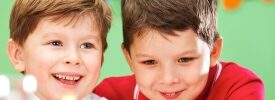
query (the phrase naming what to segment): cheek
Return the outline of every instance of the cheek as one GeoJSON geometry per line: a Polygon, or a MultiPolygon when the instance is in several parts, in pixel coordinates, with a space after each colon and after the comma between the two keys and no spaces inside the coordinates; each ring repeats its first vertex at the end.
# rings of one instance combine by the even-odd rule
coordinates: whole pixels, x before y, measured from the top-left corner
{"type": "Polygon", "coordinates": [[[135,76],[138,84],[143,86],[144,87],[150,87],[153,83],[154,76],[149,74],[145,72],[141,73],[135,73],[135,76]]]}
{"type": "Polygon", "coordinates": [[[26,52],[24,56],[24,60],[26,69],[27,72],[29,70],[35,72],[47,71],[52,67],[53,67],[56,62],[57,61],[59,61],[56,59],[59,59],[59,55],[52,52],[45,52],[42,50],[29,50],[32,52],[26,52]]]}
{"type": "Polygon", "coordinates": [[[85,57],[81,59],[85,60],[83,61],[84,65],[83,68],[84,66],[87,72],[87,77],[83,85],[82,86],[83,90],[84,89],[83,91],[90,91],[90,90],[95,88],[97,82],[100,74],[100,70],[102,66],[101,67],[102,63],[101,65],[102,60],[100,59],[102,59],[101,56],[88,55],[85,57]]]}
{"type": "Polygon", "coordinates": [[[193,70],[188,72],[188,75],[181,75],[183,76],[182,78],[184,81],[184,83],[187,89],[186,93],[183,98],[187,98],[191,99],[191,98],[193,99],[199,95],[204,88],[207,82],[207,78],[208,74],[202,74],[202,72],[198,70],[200,70],[200,68],[195,68],[197,69],[193,69],[193,70]]]}
{"type": "Polygon", "coordinates": [[[39,52],[33,51],[29,53],[26,53],[24,61],[25,63],[26,71],[25,69],[26,74],[31,74],[35,76],[38,80],[39,83],[44,83],[47,79],[51,70],[55,65],[59,58],[59,55],[55,54],[54,56],[52,53],[48,52],[39,52]]]}
{"type": "Polygon", "coordinates": [[[82,58],[84,65],[88,70],[88,71],[93,72],[95,73],[96,71],[96,73],[100,71],[102,64],[102,55],[100,54],[91,53],[89,54],[83,54],[82,58]]]}
{"type": "Polygon", "coordinates": [[[133,71],[134,69],[133,73],[134,72],[137,82],[137,83],[143,87],[148,88],[152,88],[155,82],[155,80],[159,80],[157,76],[158,72],[154,69],[149,68],[145,68],[145,66],[134,66],[133,71]]]}
{"type": "Polygon", "coordinates": [[[209,63],[207,63],[203,62],[203,59],[198,59],[200,60],[197,60],[194,62],[193,63],[191,66],[190,65],[188,70],[182,70],[182,75],[180,76],[183,76],[186,83],[190,84],[188,85],[193,85],[200,84],[206,80],[207,80],[207,78],[209,71],[209,63]]]}
{"type": "Polygon", "coordinates": [[[155,94],[154,89],[154,87],[158,85],[154,84],[157,82],[154,80],[158,80],[156,76],[155,78],[156,75],[157,74],[152,71],[144,70],[140,69],[136,69],[135,74],[134,72],[136,79],[137,83],[140,90],[146,97],[150,98],[155,97],[154,92],[155,94]]]}
{"type": "Polygon", "coordinates": [[[209,73],[210,65],[210,56],[208,56],[206,55],[202,57],[198,59],[193,63],[193,67],[195,71],[198,71],[196,73],[201,76],[204,76],[208,74],[209,73]]]}
{"type": "Polygon", "coordinates": [[[38,48],[28,49],[25,51],[26,57],[27,55],[29,59],[27,60],[31,60],[44,61],[50,61],[55,60],[59,58],[60,58],[61,55],[65,53],[62,53],[62,52],[58,50],[54,50],[47,47],[36,47],[38,48]]]}

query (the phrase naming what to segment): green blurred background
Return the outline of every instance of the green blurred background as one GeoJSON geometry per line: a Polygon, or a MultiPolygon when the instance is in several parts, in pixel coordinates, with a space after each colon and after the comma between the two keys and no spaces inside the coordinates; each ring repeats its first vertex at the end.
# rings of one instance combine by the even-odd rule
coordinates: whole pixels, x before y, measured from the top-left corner
{"type": "MultiPolygon", "coordinates": [[[[218,29],[219,33],[223,36],[224,40],[224,45],[221,60],[226,61],[233,61],[238,63],[254,71],[264,81],[266,98],[268,100],[275,100],[275,95],[273,95],[272,91],[275,92],[275,81],[273,77],[272,79],[272,74],[275,68],[275,6],[275,2],[263,2],[266,0],[244,0],[241,5],[234,10],[225,10],[221,0],[219,0],[218,7],[218,29]]],[[[132,74],[131,73],[128,66],[122,54],[120,47],[122,40],[121,17],[120,4],[120,0],[107,0],[112,7],[113,13],[113,21],[111,29],[108,34],[108,42],[109,46],[105,54],[105,59],[100,78],[100,82],[104,77],[126,75],[132,74]]],[[[0,0],[0,66],[0,75],[6,75],[12,78],[19,78],[23,76],[15,71],[11,65],[8,59],[6,52],[6,47],[7,41],[9,37],[9,17],[11,9],[13,4],[13,0],[0,0]]]]}

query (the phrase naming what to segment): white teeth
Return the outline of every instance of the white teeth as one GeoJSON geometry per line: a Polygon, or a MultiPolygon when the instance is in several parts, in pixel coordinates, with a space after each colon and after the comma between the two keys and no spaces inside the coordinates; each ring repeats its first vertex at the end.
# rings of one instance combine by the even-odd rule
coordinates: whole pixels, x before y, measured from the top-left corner
{"type": "Polygon", "coordinates": [[[173,96],[177,93],[173,92],[175,93],[166,93],[165,95],[169,96],[173,96]]]}
{"type": "Polygon", "coordinates": [[[66,79],[64,75],[60,75],[62,79],[66,79]]]}
{"type": "Polygon", "coordinates": [[[78,77],[74,77],[73,80],[78,80],[80,78],[78,77]]]}
{"type": "Polygon", "coordinates": [[[67,80],[71,80],[69,79],[71,78],[66,76],[65,79],[67,80]]]}
{"type": "Polygon", "coordinates": [[[81,79],[80,78],[80,76],[69,76],[58,74],[54,74],[55,77],[61,79],[73,81],[81,79]]]}

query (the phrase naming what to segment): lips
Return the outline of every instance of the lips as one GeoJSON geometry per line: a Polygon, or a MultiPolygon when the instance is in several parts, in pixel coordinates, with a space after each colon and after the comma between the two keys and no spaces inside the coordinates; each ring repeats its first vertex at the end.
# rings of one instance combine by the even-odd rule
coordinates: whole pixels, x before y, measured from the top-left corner
{"type": "Polygon", "coordinates": [[[79,82],[82,78],[83,76],[79,74],[71,73],[54,73],[56,74],[52,74],[52,75],[58,82],[63,84],[64,87],[68,88],[72,88],[76,87],[79,82]]]}
{"type": "Polygon", "coordinates": [[[160,92],[160,93],[164,98],[169,99],[176,99],[183,91],[182,89],[181,91],[173,92],[160,92]]]}

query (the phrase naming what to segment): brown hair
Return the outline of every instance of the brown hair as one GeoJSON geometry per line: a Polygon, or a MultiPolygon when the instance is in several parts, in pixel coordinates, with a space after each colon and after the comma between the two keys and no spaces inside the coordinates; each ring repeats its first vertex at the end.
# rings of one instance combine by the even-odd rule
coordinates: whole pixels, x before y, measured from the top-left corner
{"type": "Polygon", "coordinates": [[[216,20],[217,14],[216,10],[217,10],[217,0],[122,0],[121,4],[122,6],[123,33],[123,44],[125,48],[129,51],[130,46],[132,43],[135,36],[139,36],[145,33],[146,30],[151,29],[158,31],[165,34],[176,35],[173,30],[183,31],[189,28],[193,29],[201,39],[207,43],[211,47],[213,43],[219,36],[216,26],[217,24],[216,20]]]}
{"type": "Polygon", "coordinates": [[[105,1],[101,0],[16,0],[13,7],[10,18],[10,38],[11,38],[17,43],[22,46],[27,38],[35,29],[41,19],[47,17],[53,17],[53,21],[56,21],[60,19],[67,18],[73,18],[82,16],[84,14],[91,14],[91,15],[95,20],[100,31],[103,45],[103,50],[107,49],[107,44],[106,39],[108,30],[110,29],[111,23],[111,13],[110,8],[106,3],[105,1]]]}

